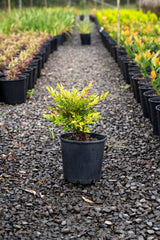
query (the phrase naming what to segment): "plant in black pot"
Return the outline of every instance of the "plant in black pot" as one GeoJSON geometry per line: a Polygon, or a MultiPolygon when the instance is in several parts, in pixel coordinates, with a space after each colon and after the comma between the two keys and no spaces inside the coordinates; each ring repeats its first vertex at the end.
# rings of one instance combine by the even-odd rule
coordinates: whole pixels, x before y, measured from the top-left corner
{"type": "Polygon", "coordinates": [[[51,110],[51,114],[44,114],[44,117],[55,124],[63,126],[64,130],[68,130],[72,131],[61,135],[62,153],[64,175],[64,179],[70,182],[74,183],[89,184],[100,180],[102,161],[106,136],[99,134],[94,133],[90,133],[90,127],[98,121],[102,117],[99,112],[96,111],[95,107],[98,103],[106,98],[109,92],[103,93],[99,97],[96,93],[91,94],[90,89],[93,83],[91,83],[86,87],[80,91],[73,87],[71,91],[65,90],[62,85],[57,84],[58,91],[52,88],[47,87],[48,90],[52,97],[54,101],[53,106],[48,108],[51,110]]]}
{"type": "Polygon", "coordinates": [[[150,79],[149,80],[149,75],[147,69],[150,65],[152,55],[151,54],[149,50],[147,50],[141,53],[137,54],[135,54],[135,56],[134,61],[138,64],[141,73],[140,73],[133,75],[132,79],[132,83],[135,99],[136,97],[137,102],[140,102],[140,98],[139,83],[142,80],[146,80],[146,84],[150,79]]]}
{"type": "Polygon", "coordinates": [[[26,98],[26,89],[27,81],[26,77],[21,75],[18,69],[17,58],[16,58],[12,60],[11,61],[7,67],[8,68],[4,71],[5,77],[1,77],[0,80],[0,95],[2,96],[1,101],[3,101],[8,104],[19,104],[25,102],[26,98]]]}
{"type": "Polygon", "coordinates": [[[82,21],[78,21],[76,25],[78,30],[80,34],[81,42],[82,45],[90,45],[91,43],[91,32],[93,28],[93,23],[90,22],[88,18],[86,19],[85,19],[82,21]]]}
{"type": "Polygon", "coordinates": [[[158,51],[155,56],[155,57],[152,58],[151,63],[152,72],[151,73],[151,80],[154,90],[153,88],[153,92],[152,89],[150,94],[151,98],[148,98],[149,107],[150,117],[151,122],[153,126],[153,133],[157,135],[159,134],[158,128],[158,120],[156,112],[156,106],[160,104],[160,51],[158,51]]]}

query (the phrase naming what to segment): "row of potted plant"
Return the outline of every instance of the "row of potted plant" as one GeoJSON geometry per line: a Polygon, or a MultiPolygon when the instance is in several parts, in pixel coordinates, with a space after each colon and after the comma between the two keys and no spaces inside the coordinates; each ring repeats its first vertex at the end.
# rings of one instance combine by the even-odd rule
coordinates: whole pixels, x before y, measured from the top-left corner
{"type": "Polygon", "coordinates": [[[1,18],[2,22],[0,26],[0,71],[0,101],[10,104],[15,104],[25,102],[27,91],[33,89],[37,79],[37,77],[40,77],[41,70],[44,66],[44,64],[47,60],[50,53],[57,49],[58,45],[61,45],[65,41],[72,31],[74,19],[74,14],[73,10],[59,9],[55,11],[51,9],[33,9],[31,10],[25,10],[21,13],[15,10],[12,15],[2,14],[1,18]]]}
{"type": "Polygon", "coordinates": [[[6,33],[22,31],[35,31],[46,32],[50,34],[51,36],[55,36],[60,35],[65,32],[71,32],[72,30],[73,24],[75,20],[75,14],[73,9],[65,8],[66,9],[60,8],[53,9],[51,8],[33,8],[31,9],[25,9],[21,12],[20,13],[17,9],[13,10],[11,14],[9,14],[5,12],[1,12],[1,18],[0,33],[6,33]]]}
{"type": "Polygon", "coordinates": [[[5,50],[4,46],[3,52],[0,57],[1,66],[0,71],[0,100],[6,103],[11,104],[15,104],[25,102],[26,96],[27,91],[33,89],[38,76],[39,78],[41,73],[41,68],[43,68],[44,64],[47,60],[49,56],[57,46],[56,45],[56,39],[51,37],[48,33],[29,32],[25,32],[25,34],[21,33],[17,35],[20,37],[22,36],[21,40],[18,45],[18,48],[14,48],[14,44],[12,40],[13,45],[9,45],[5,50]],[[23,37],[25,39],[23,43],[22,41],[23,37]]]}
{"type": "Polygon", "coordinates": [[[97,25],[102,38],[102,40],[105,46],[110,52],[113,57],[118,64],[125,79],[127,84],[130,84],[135,97],[137,102],[141,103],[143,111],[144,117],[149,117],[153,126],[153,131],[155,135],[160,135],[160,70],[160,54],[159,31],[160,23],[156,15],[149,12],[145,14],[140,11],[133,11],[121,10],[121,36],[120,41],[121,45],[119,48],[117,45],[117,15],[115,10],[106,10],[102,12],[104,13],[98,12],[96,13],[97,19],[97,25]]]}

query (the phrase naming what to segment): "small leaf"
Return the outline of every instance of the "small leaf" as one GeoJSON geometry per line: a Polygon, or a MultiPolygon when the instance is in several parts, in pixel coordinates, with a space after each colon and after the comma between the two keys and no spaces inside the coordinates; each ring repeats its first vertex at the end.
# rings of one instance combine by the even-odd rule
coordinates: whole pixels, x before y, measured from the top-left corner
{"type": "Polygon", "coordinates": [[[121,89],[126,89],[130,88],[130,85],[128,84],[124,86],[122,85],[121,84],[121,89]]]}
{"type": "Polygon", "coordinates": [[[87,202],[93,204],[94,204],[94,202],[88,199],[83,196],[82,195],[82,199],[87,202]]]}

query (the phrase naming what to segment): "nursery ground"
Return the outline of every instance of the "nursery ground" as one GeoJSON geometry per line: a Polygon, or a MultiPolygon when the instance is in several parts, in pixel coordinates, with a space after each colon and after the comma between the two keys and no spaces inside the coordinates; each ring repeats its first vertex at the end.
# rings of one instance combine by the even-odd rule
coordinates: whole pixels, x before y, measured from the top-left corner
{"type": "Polygon", "coordinates": [[[139,104],[137,104],[130,89],[122,89],[125,83],[117,65],[102,44],[99,35],[96,30],[92,34],[92,46],[80,46],[79,34],[74,34],[72,41],[67,42],[51,55],[43,70],[43,76],[37,81],[33,97],[24,104],[13,106],[0,104],[0,120],[1,124],[0,135],[0,239],[6,239],[10,240],[25,239],[59,240],[63,239],[102,240],[108,239],[113,240],[129,240],[133,239],[142,240],[160,240],[160,154],[159,138],[152,133],[152,127],[148,119],[144,118],[139,104]],[[63,173],[60,142],[59,138],[64,129],[54,127],[42,117],[43,113],[48,111],[46,107],[52,104],[52,100],[47,91],[46,86],[56,87],[57,83],[62,83],[67,90],[74,86],[81,89],[93,80],[94,91],[98,93],[109,90],[110,94],[104,102],[98,107],[104,118],[91,130],[107,135],[101,179],[98,183],[86,186],[69,184],[63,180],[63,173]],[[49,127],[53,130],[56,139],[52,140],[49,127]]]}

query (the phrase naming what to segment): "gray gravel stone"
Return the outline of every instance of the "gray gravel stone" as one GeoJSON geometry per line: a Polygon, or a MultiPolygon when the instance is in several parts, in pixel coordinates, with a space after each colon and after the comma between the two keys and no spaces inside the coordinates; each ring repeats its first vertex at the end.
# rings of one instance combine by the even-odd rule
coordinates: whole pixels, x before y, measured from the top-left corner
{"type": "Polygon", "coordinates": [[[0,130],[0,216],[1,220],[0,229],[0,239],[10,239],[14,240],[21,239],[60,240],[64,239],[97,240],[128,240],[132,239],[145,240],[150,238],[159,239],[160,230],[159,186],[160,182],[159,177],[160,146],[158,137],[153,135],[151,123],[143,117],[141,106],[137,104],[130,89],[123,90],[120,86],[126,84],[117,64],[102,44],[100,36],[97,31],[92,32],[92,46],[81,46],[79,35],[75,33],[72,40],[59,47],[58,51],[51,54],[42,72],[45,73],[37,81],[34,94],[31,100],[27,100],[24,104],[11,106],[0,103],[0,113],[7,113],[0,121],[5,123],[0,130]],[[44,111],[48,111],[47,106],[52,105],[52,99],[48,94],[46,86],[56,87],[57,83],[62,83],[66,89],[70,89],[74,86],[81,89],[93,80],[94,91],[98,94],[104,91],[111,91],[108,97],[102,104],[97,106],[104,118],[94,126],[91,131],[105,134],[107,138],[100,182],[86,186],[70,184],[63,180],[63,167],[61,154],[60,137],[64,130],[60,127],[54,127],[42,117],[44,111]],[[56,139],[52,140],[48,126],[53,128],[56,139]],[[94,205],[83,200],[82,196],[93,201],[94,205]]]}

